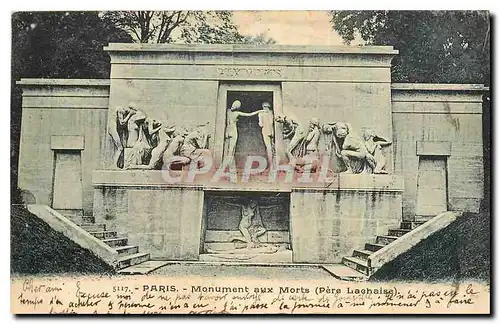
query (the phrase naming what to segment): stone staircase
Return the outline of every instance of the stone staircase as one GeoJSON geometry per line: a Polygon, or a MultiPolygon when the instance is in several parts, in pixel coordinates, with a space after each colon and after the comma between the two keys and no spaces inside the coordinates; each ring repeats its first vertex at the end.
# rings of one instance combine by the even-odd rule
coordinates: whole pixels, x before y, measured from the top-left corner
{"type": "Polygon", "coordinates": [[[139,252],[139,246],[135,245],[128,245],[128,238],[119,236],[117,232],[107,230],[105,224],[99,224],[95,223],[95,218],[92,216],[86,216],[75,214],[69,214],[65,213],[63,215],[75,223],[90,234],[99,239],[104,243],[111,247],[118,252],[119,256],[115,267],[118,272],[123,274],[134,273],[143,273],[141,272],[130,271],[132,266],[136,266],[149,262],[155,262],[150,260],[150,253],[139,252]]]}
{"type": "Polygon", "coordinates": [[[373,272],[369,265],[368,260],[370,255],[396,240],[426,222],[428,220],[419,220],[415,221],[402,221],[399,228],[391,229],[390,228],[387,235],[383,235],[377,236],[375,243],[366,242],[364,249],[354,250],[352,256],[343,257],[342,264],[325,270],[327,270],[339,279],[351,281],[360,281],[367,280],[368,278],[373,272]]]}

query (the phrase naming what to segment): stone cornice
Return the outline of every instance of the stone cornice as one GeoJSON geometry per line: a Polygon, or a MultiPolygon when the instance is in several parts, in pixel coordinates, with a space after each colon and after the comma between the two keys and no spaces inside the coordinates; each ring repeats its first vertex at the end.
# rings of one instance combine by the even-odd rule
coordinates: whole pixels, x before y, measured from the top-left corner
{"type": "Polygon", "coordinates": [[[400,90],[405,91],[403,90],[426,91],[489,91],[489,87],[486,87],[482,84],[450,84],[440,83],[436,84],[428,83],[394,83],[390,85],[392,90],[400,90]]]}
{"type": "Polygon", "coordinates": [[[110,83],[109,79],[52,79],[30,78],[24,78],[16,82],[17,85],[26,86],[90,86],[94,87],[96,86],[109,87],[110,83]]]}
{"type": "Polygon", "coordinates": [[[215,45],[207,44],[192,44],[188,45],[180,44],[146,44],[124,43],[111,43],[103,49],[109,52],[202,52],[225,53],[288,53],[319,54],[370,54],[395,55],[399,53],[398,50],[394,50],[393,46],[306,46],[284,45],[250,45],[228,44],[219,44],[215,45]]]}

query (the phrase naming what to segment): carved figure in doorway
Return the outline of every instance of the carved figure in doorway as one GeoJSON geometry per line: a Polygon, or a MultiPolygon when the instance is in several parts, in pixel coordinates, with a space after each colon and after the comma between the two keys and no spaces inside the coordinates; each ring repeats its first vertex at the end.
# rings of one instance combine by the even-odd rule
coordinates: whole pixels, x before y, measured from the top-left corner
{"type": "Polygon", "coordinates": [[[259,237],[263,235],[267,231],[263,224],[260,212],[260,208],[273,208],[281,206],[279,205],[259,206],[257,202],[253,199],[249,199],[245,204],[225,203],[228,205],[235,206],[241,208],[241,217],[239,225],[241,236],[234,237],[229,240],[232,241],[241,241],[247,243],[247,248],[256,248],[260,247],[260,242],[259,237]]]}
{"type": "Polygon", "coordinates": [[[350,173],[368,173],[370,168],[375,168],[375,159],[367,150],[364,142],[360,137],[353,133],[350,124],[341,122],[335,122],[323,124],[323,132],[330,137],[327,147],[331,155],[333,154],[342,161],[345,167],[343,172],[350,173]]]}
{"type": "Polygon", "coordinates": [[[135,109],[125,108],[121,106],[117,106],[114,110],[109,113],[108,124],[108,131],[113,141],[115,148],[113,159],[113,167],[123,168],[123,152],[128,138],[127,125],[128,121],[132,116],[136,112],[135,109]]]}
{"type": "Polygon", "coordinates": [[[226,122],[225,140],[227,144],[226,154],[224,158],[225,160],[224,164],[227,165],[233,161],[238,137],[237,122],[240,117],[249,117],[254,116],[264,111],[262,110],[256,111],[251,113],[247,113],[239,111],[241,107],[241,103],[239,100],[235,100],[232,104],[230,109],[227,111],[226,122]]]}
{"type": "Polygon", "coordinates": [[[374,167],[370,166],[374,174],[385,174],[389,173],[385,170],[386,164],[386,159],[382,152],[382,147],[391,145],[392,142],[379,135],[372,129],[365,129],[363,133],[363,137],[364,143],[369,154],[373,156],[375,163],[374,167]]]}
{"type": "Polygon", "coordinates": [[[259,120],[259,124],[266,149],[266,151],[268,166],[269,167],[273,166],[274,160],[274,140],[275,136],[274,129],[274,123],[273,112],[271,109],[271,104],[268,102],[263,102],[262,105],[263,110],[258,114],[259,120]]]}

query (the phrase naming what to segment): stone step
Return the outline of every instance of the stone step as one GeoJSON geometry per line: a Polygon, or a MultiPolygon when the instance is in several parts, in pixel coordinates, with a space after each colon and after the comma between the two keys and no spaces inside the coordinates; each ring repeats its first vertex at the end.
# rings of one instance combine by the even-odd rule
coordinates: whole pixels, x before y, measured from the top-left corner
{"type": "Polygon", "coordinates": [[[103,242],[111,247],[126,246],[128,242],[128,240],[127,238],[119,237],[121,238],[104,239],[103,242]]]}
{"type": "Polygon", "coordinates": [[[150,258],[150,253],[146,253],[142,252],[144,253],[138,253],[127,255],[120,257],[117,261],[116,267],[117,269],[121,269],[135,265],[148,261],[150,258]]]}
{"type": "MultiPolygon", "coordinates": [[[[292,250],[279,250],[273,253],[263,253],[245,249],[241,249],[241,251],[232,251],[235,253],[203,253],[199,255],[199,261],[203,262],[207,262],[223,264],[228,263],[249,263],[272,264],[288,264],[292,263],[292,250]]],[[[258,250],[259,248],[254,249],[258,250]]]]}
{"type": "Polygon", "coordinates": [[[102,239],[107,239],[116,238],[117,236],[117,232],[115,231],[99,231],[97,232],[89,232],[89,234],[90,234],[97,238],[102,239]]]}
{"type": "Polygon", "coordinates": [[[152,272],[162,267],[173,263],[169,261],[162,261],[148,260],[148,261],[118,270],[119,275],[120,274],[137,275],[137,274],[144,275],[152,272]]]}
{"type": "Polygon", "coordinates": [[[421,225],[425,223],[425,221],[404,221],[400,223],[400,228],[403,229],[414,229],[421,225]]]}
{"type": "Polygon", "coordinates": [[[345,265],[365,275],[369,276],[369,271],[368,262],[369,261],[354,257],[343,257],[342,262],[345,265]]]}
{"type": "Polygon", "coordinates": [[[366,250],[370,251],[375,252],[379,250],[385,246],[385,244],[370,243],[366,243],[365,246],[365,250],[366,250]]]}
{"type": "Polygon", "coordinates": [[[377,236],[376,243],[378,244],[382,244],[386,245],[391,243],[397,239],[399,238],[396,236],[389,236],[383,235],[381,236],[377,236]]]}
{"type": "MultiPolygon", "coordinates": [[[[210,251],[222,251],[238,249],[242,249],[247,247],[247,243],[246,243],[238,241],[236,242],[219,242],[205,243],[204,245],[204,249],[206,253],[210,253],[210,251]]],[[[283,249],[290,249],[290,244],[286,243],[262,243],[262,245],[270,245],[277,246],[283,249]]]]}
{"type": "Polygon", "coordinates": [[[95,217],[91,216],[79,216],[69,215],[65,215],[66,217],[75,223],[80,225],[81,224],[91,224],[95,223],[95,217]]]}
{"type": "Polygon", "coordinates": [[[388,234],[389,236],[393,236],[400,237],[406,234],[412,230],[408,229],[403,229],[399,228],[401,229],[389,229],[388,234]]]}
{"type": "Polygon", "coordinates": [[[368,258],[374,251],[366,250],[354,250],[353,255],[353,257],[356,257],[362,259],[367,260],[368,258]]]}
{"type": "Polygon", "coordinates": [[[106,225],[104,224],[79,224],[80,227],[88,232],[93,232],[106,231],[106,225]]]}
{"type": "Polygon", "coordinates": [[[139,247],[137,246],[125,245],[127,246],[123,246],[115,247],[115,249],[118,253],[120,255],[129,255],[134,254],[139,252],[139,247]]]}
{"type": "Polygon", "coordinates": [[[54,210],[68,218],[71,217],[80,217],[84,215],[83,210],[84,209],[54,209],[54,210]]]}
{"type": "MultiPolygon", "coordinates": [[[[219,230],[206,230],[204,243],[221,242],[231,242],[231,239],[235,237],[241,237],[241,233],[239,231],[219,230]]],[[[290,235],[288,231],[266,231],[263,235],[259,236],[259,241],[265,243],[290,243],[289,237],[290,235]]]]}
{"type": "Polygon", "coordinates": [[[324,269],[338,279],[348,281],[365,281],[369,278],[367,276],[345,265],[341,264],[333,264],[331,265],[322,265],[323,269],[324,269]]]}
{"type": "MultiPolygon", "coordinates": [[[[432,219],[437,215],[441,213],[435,213],[437,214],[429,215],[416,215],[414,219],[415,222],[425,222],[432,219]]],[[[444,212],[443,210],[442,212],[444,212]]]]}

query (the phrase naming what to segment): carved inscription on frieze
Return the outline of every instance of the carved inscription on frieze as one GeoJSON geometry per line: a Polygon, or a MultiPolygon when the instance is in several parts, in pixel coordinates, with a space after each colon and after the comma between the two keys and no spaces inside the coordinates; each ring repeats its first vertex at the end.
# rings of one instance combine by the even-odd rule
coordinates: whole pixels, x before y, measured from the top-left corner
{"type": "Polygon", "coordinates": [[[224,67],[219,69],[218,67],[217,72],[219,76],[232,77],[282,77],[283,73],[283,69],[279,68],[255,68],[241,67],[243,68],[235,67],[224,67]]]}

